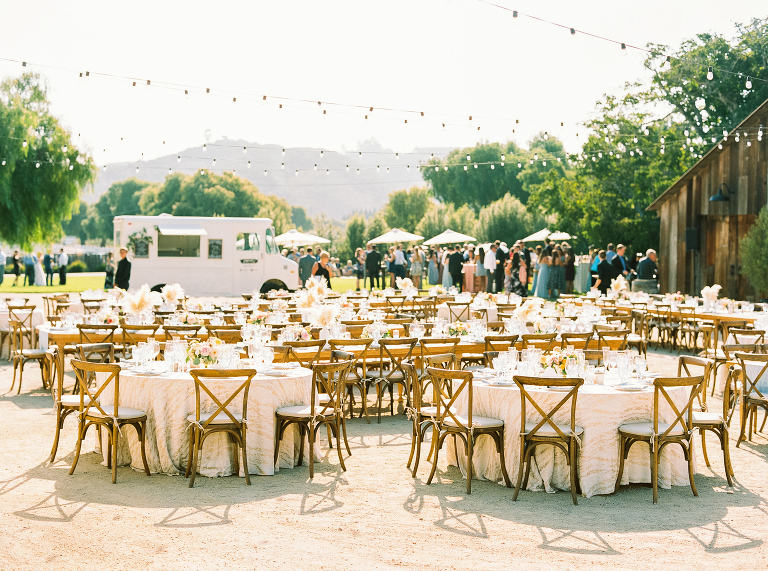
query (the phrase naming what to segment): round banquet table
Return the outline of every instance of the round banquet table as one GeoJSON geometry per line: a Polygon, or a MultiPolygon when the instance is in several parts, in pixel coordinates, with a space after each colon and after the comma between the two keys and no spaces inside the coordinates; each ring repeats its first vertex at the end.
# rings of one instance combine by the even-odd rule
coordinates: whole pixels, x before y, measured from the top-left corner
{"type": "MultiPolygon", "coordinates": [[[[184,474],[189,456],[189,425],[186,418],[195,411],[194,381],[188,373],[164,373],[157,376],[139,375],[126,370],[120,373],[120,405],[144,410],[147,414],[146,454],[150,473],[184,474]]],[[[281,442],[278,462],[274,463],[275,423],[275,411],[280,407],[310,403],[312,371],[302,368],[288,370],[286,377],[273,377],[260,374],[253,378],[249,393],[247,415],[248,420],[246,440],[249,474],[272,475],[281,468],[293,468],[298,458],[300,440],[296,426],[286,431],[281,442]]],[[[226,476],[233,474],[233,448],[227,435],[221,433],[208,436],[203,444],[199,474],[210,477],[226,476]]],[[[118,466],[130,464],[133,469],[143,471],[139,440],[134,429],[127,426],[122,428],[118,457],[118,466]]],[[[214,378],[205,380],[205,384],[222,402],[236,389],[241,381],[214,378]]],[[[107,387],[100,399],[102,408],[112,404],[113,388],[107,387]]],[[[200,412],[213,412],[217,407],[203,397],[200,412]]],[[[231,410],[242,410],[242,395],[230,405],[231,410]]],[[[102,431],[101,451],[106,452],[106,431],[102,431]]],[[[98,373],[97,382],[103,382],[107,373],[98,373]]],[[[240,462],[241,477],[243,469],[240,462]]]]}
{"type": "MultiPolygon", "coordinates": [[[[576,409],[576,424],[585,428],[578,460],[579,477],[583,497],[613,493],[619,465],[619,448],[618,425],[631,421],[653,421],[653,386],[638,392],[623,392],[607,385],[584,384],[579,390],[576,409]]],[[[492,386],[474,381],[473,386],[473,415],[490,417],[503,420],[505,424],[504,436],[505,462],[512,484],[516,485],[520,450],[520,390],[515,386],[492,386]]],[[[569,468],[564,453],[550,445],[542,445],[536,448],[535,462],[531,468],[527,490],[534,491],[570,490],[569,468]]],[[[659,487],[669,488],[673,485],[689,485],[687,465],[679,445],[669,445],[662,450],[659,471],[659,487]]],[[[499,459],[492,438],[484,436],[477,439],[474,451],[474,474],[479,478],[503,483],[499,459]]],[[[648,443],[639,442],[634,444],[625,463],[622,484],[652,481],[648,443]]],[[[548,390],[532,390],[532,396],[544,411],[551,410],[566,396],[567,392],[548,390]]],[[[449,465],[459,465],[466,478],[466,458],[461,440],[457,440],[459,459],[458,463],[454,447],[449,437],[441,452],[446,453],[449,465]]],[[[687,403],[688,388],[680,387],[667,390],[679,409],[687,403]]],[[[570,400],[554,416],[556,423],[570,424],[570,400]]],[[[467,414],[467,396],[466,391],[457,400],[456,405],[461,414],[467,414]]],[[[666,403],[660,409],[660,421],[675,418],[670,408],[666,403]]],[[[529,402],[526,408],[529,421],[538,422],[542,419],[529,402]]]]}

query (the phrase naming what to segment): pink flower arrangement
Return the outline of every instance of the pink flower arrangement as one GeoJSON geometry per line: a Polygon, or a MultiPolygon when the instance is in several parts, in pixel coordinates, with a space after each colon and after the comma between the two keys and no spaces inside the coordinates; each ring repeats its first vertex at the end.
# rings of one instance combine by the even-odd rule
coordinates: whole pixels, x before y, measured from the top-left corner
{"type": "Polygon", "coordinates": [[[224,344],[222,340],[217,338],[211,338],[205,341],[195,341],[191,342],[188,348],[186,361],[192,366],[198,367],[199,366],[207,367],[218,362],[219,351],[220,347],[224,344]]]}
{"type": "Polygon", "coordinates": [[[563,350],[556,348],[551,352],[541,356],[541,366],[545,369],[550,367],[560,374],[565,374],[566,370],[566,365],[569,358],[576,358],[576,354],[575,350],[570,348],[563,350]]]}

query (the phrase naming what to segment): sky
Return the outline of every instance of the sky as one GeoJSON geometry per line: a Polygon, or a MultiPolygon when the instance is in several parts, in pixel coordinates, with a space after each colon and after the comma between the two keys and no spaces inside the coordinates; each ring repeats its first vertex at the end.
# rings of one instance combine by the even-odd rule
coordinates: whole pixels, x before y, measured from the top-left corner
{"type": "MultiPolygon", "coordinates": [[[[77,145],[91,152],[97,164],[153,158],[224,137],[294,147],[314,147],[337,151],[355,149],[359,142],[373,138],[386,147],[405,154],[417,147],[471,146],[480,141],[514,141],[523,145],[541,130],[561,138],[569,152],[577,151],[586,131],[578,126],[595,114],[595,103],[605,93],[618,93],[626,81],[648,80],[643,53],[537,21],[475,0],[301,1],[125,2],[38,0],[1,0],[0,58],[26,61],[46,77],[53,113],[70,129],[77,145]],[[171,89],[162,83],[195,86],[186,97],[182,87],[171,89]],[[94,72],[134,78],[138,81],[100,76],[94,72]],[[95,73],[87,78],[78,77],[86,71],[95,73]]],[[[651,42],[676,47],[685,39],[706,31],[734,36],[734,23],[767,16],[766,1],[656,0],[634,2],[551,0],[524,1],[494,0],[505,7],[639,47],[651,42]]],[[[0,77],[20,75],[22,64],[0,61],[0,77]]]]}

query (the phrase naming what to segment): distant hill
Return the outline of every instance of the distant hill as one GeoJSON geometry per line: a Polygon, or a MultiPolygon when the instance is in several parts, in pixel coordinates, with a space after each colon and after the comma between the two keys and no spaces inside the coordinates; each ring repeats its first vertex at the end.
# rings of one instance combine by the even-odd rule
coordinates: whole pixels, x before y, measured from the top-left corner
{"type": "Polygon", "coordinates": [[[92,193],[85,194],[82,199],[92,204],[114,183],[133,177],[153,182],[163,182],[169,168],[190,174],[195,169],[236,170],[236,174],[255,184],[261,192],[284,198],[292,205],[305,207],[311,216],[323,213],[332,218],[341,219],[354,212],[375,211],[386,203],[388,194],[396,190],[424,184],[417,165],[427,160],[432,152],[437,157],[445,157],[451,148],[418,148],[413,150],[421,155],[409,154],[393,157],[394,151],[382,148],[374,141],[361,142],[362,157],[357,150],[346,152],[325,152],[321,158],[320,149],[306,148],[290,148],[282,156],[282,146],[273,144],[263,145],[241,140],[225,139],[209,144],[204,152],[202,146],[189,148],[153,160],[107,164],[107,171],[100,171],[92,193]],[[373,165],[383,165],[378,173],[375,168],[361,168],[373,165]],[[390,174],[386,173],[386,165],[391,167],[390,174]],[[248,147],[247,153],[243,154],[243,145],[248,147]],[[181,164],[177,160],[177,155],[182,157],[181,164]],[[247,168],[247,161],[251,161],[251,168],[247,168]],[[304,169],[313,169],[315,163],[318,171],[304,169]],[[300,169],[299,176],[295,174],[296,169],[300,169]]]}

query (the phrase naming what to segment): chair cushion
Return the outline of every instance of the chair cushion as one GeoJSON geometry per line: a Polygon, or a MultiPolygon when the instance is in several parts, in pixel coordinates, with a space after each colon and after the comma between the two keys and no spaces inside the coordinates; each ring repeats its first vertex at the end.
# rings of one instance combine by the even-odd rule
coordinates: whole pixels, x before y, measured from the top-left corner
{"type": "MultiPolygon", "coordinates": [[[[425,416],[433,416],[437,414],[437,406],[424,406],[420,408],[420,413],[425,416]]],[[[454,407],[449,408],[453,414],[457,414],[458,410],[454,407]]]]}
{"type": "MultiPolygon", "coordinates": [[[[472,420],[475,427],[483,428],[502,427],[504,426],[504,422],[498,419],[487,417],[477,416],[473,416],[472,420]]],[[[467,416],[461,415],[456,415],[456,418],[462,425],[467,426],[469,420],[467,416]]],[[[454,426],[457,424],[452,417],[449,416],[445,418],[445,424],[448,425],[454,426]]]]}
{"type": "MultiPolygon", "coordinates": [[[[297,406],[290,406],[277,409],[276,414],[283,416],[300,417],[305,417],[309,418],[311,415],[311,407],[308,405],[299,405],[297,406]]],[[[324,407],[320,406],[315,406],[315,415],[332,416],[334,413],[333,409],[326,409],[323,413],[324,407]]]]}
{"type": "Polygon", "coordinates": [[[43,349],[22,349],[22,355],[26,358],[41,358],[45,356],[47,351],[43,349]]]}
{"type": "MultiPolygon", "coordinates": [[[[224,411],[221,411],[214,419],[211,423],[211,425],[220,424],[232,424],[232,421],[224,411]]],[[[213,415],[213,411],[209,413],[201,413],[200,418],[200,422],[201,424],[207,421],[213,415]]],[[[242,422],[242,413],[233,411],[230,411],[232,415],[238,422],[242,422]]],[[[195,414],[190,414],[187,418],[187,422],[195,422],[195,414]]]]}
{"type": "MultiPolygon", "coordinates": [[[[60,403],[64,406],[78,408],[80,403],[80,395],[65,395],[60,396],[60,403]]],[[[84,406],[87,406],[88,402],[89,402],[87,398],[84,398],[84,406]]]]}
{"type": "MultiPolygon", "coordinates": [[[[118,407],[118,419],[122,420],[125,419],[131,419],[146,416],[145,411],[127,407],[118,407]]],[[[104,417],[98,409],[91,408],[88,412],[88,416],[97,417],[104,417]]],[[[104,410],[108,415],[114,411],[113,405],[109,406],[103,406],[104,410]]]]}
{"type": "MultiPolygon", "coordinates": [[[[638,422],[636,423],[630,423],[619,425],[619,431],[620,433],[638,436],[651,436],[653,433],[653,422],[638,422]]],[[[678,423],[674,429],[667,436],[680,436],[684,434],[678,423]]],[[[658,433],[662,434],[669,428],[669,424],[660,422],[658,424],[658,433]]]]}
{"type": "MultiPolygon", "coordinates": [[[[545,423],[536,431],[535,435],[542,436],[560,436],[554,428],[549,423],[545,423]]],[[[557,424],[558,427],[564,434],[569,435],[570,431],[570,425],[561,424],[557,424]]],[[[525,429],[526,433],[527,433],[534,429],[537,423],[530,422],[526,422],[525,429]]],[[[584,432],[584,428],[577,425],[575,427],[575,434],[580,435],[584,432]]]]}
{"type": "Polygon", "coordinates": [[[643,340],[641,336],[637,334],[628,334],[626,340],[627,338],[627,342],[632,343],[642,342],[643,340]]]}
{"type": "Polygon", "coordinates": [[[709,425],[717,425],[723,423],[723,419],[722,415],[718,413],[698,411],[693,411],[692,415],[694,424],[709,425]]]}

